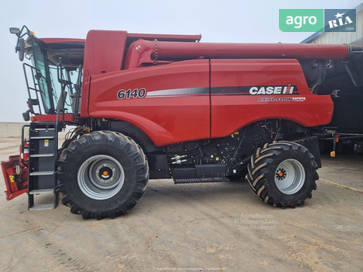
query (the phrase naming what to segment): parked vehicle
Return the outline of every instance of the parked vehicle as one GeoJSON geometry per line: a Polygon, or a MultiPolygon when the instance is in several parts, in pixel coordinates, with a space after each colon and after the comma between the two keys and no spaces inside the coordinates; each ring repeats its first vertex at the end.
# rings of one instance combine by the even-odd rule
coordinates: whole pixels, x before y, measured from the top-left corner
{"type": "Polygon", "coordinates": [[[342,123],[348,125],[347,118],[362,128],[363,115],[352,117],[344,108],[336,107],[340,97],[350,99],[351,94],[356,95],[353,100],[361,107],[363,45],[263,44],[202,43],[200,35],[136,34],[123,31],[90,30],[86,39],[38,38],[25,25],[22,29],[10,28],[18,38],[16,49],[23,64],[28,90],[28,110],[22,115],[31,122],[24,127],[20,155],[10,157],[2,166],[9,200],[23,193],[29,194],[29,209],[56,208],[60,191],[63,195],[63,203],[69,206],[72,212],[87,218],[117,217],[134,207],[143,194],[149,179],[173,178],[176,183],[223,182],[235,178],[246,179],[253,192],[266,203],[280,207],[294,207],[303,204],[316,188],[317,168],[321,167],[318,138],[342,123]],[[58,149],[58,133],[67,126],[76,126],[67,135],[63,145],[58,149]],[[52,203],[39,205],[34,196],[46,193],[54,195],[52,203]]]}

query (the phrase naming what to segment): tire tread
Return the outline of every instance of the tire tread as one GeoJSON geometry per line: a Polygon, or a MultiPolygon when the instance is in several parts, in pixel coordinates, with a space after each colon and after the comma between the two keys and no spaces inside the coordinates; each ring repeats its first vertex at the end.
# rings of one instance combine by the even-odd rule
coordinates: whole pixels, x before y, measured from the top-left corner
{"type": "Polygon", "coordinates": [[[58,174],[60,182],[60,190],[63,195],[62,203],[70,208],[71,213],[77,214],[81,214],[84,219],[93,218],[100,219],[109,217],[112,218],[126,214],[129,210],[135,206],[145,191],[148,181],[149,168],[147,158],[140,146],[132,139],[120,133],[112,131],[94,131],[94,132],[82,135],[79,139],[73,141],[61,152],[58,163],[58,174]],[[126,148],[129,156],[135,159],[136,175],[136,185],[129,198],[126,202],[114,209],[107,211],[92,212],[78,206],[73,199],[72,192],[67,192],[66,188],[64,185],[67,181],[67,168],[70,167],[69,162],[70,158],[78,152],[82,152],[84,150],[91,144],[100,141],[106,141],[112,144],[117,148],[126,148]]]}
{"type": "Polygon", "coordinates": [[[278,141],[280,142],[267,143],[261,148],[257,148],[256,152],[251,155],[251,160],[247,167],[247,173],[245,178],[248,183],[250,188],[261,200],[270,205],[280,207],[291,207],[293,208],[297,206],[303,205],[306,198],[311,198],[312,194],[312,190],[317,190],[316,181],[319,177],[316,170],[318,167],[314,157],[307,148],[297,143],[285,141],[278,141]],[[311,187],[304,198],[287,201],[280,199],[278,199],[271,194],[266,185],[268,181],[265,174],[270,170],[268,168],[273,161],[273,158],[285,151],[292,151],[292,150],[306,153],[310,159],[311,167],[313,170],[311,187]]]}

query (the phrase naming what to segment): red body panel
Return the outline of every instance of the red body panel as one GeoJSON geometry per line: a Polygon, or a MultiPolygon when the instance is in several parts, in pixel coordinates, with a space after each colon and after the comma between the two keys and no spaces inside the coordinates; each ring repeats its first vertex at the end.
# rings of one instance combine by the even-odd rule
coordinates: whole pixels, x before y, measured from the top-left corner
{"type": "Polygon", "coordinates": [[[233,96],[227,95],[211,96],[212,108],[212,125],[211,129],[212,133],[211,137],[223,137],[228,135],[240,128],[257,121],[262,120],[279,118],[293,121],[303,126],[308,127],[316,126],[330,123],[333,112],[333,103],[329,95],[315,95],[310,92],[300,65],[296,60],[282,59],[246,59],[242,60],[211,60],[211,87],[238,86],[261,86],[286,85],[291,84],[296,86],[299,91],[299,95],[294,94],[290,95],[239,95],[233,96]],[[301,100],[291,101],[260,102],[264,98],[294,98],[299,96],[301,100]]]}
{"type": "Polygon", "coordinates": [[[168,90],[175,89],[209,87],[209,60],[192,60],[172,64],[165,66],[142,68],[135,70],[128,70],[98,75],[92,78],[89,115],[95,118],[108,118],[124,120],[138,127],[148,135],[156,145],[163,145],[178,142],[207,138],[210,136],[210,109],[209,96],[161,97],[161,96],[140,98],[118,99],[117,94],[119,90],[124,89],[146,88],[147,94],[157,90],[168,90]]]}
{"type": "Polygon", "coordinates": [[[132,123],[146,133],[156,145],[165,145],[180,142],[201,139],[223,137],[253,122],[261,120],[279,118],[293,121],[307,127],[329,123],[333,112],[333,104],[330,96],[319,96],[311,94],[300,66],[296,60],[266,59],[247,59],[243,60],[211,60],[211,72],[209,76],[209,60],[195,60],[178,62],[166,65],[134,69],[98,75],[92,78],[89,113],[92,118],[108,118],[122,120],[132,123]],[[234,86],[252,86],[255,85],[295,85],[300,94],[286,95],[214,95],[213,89],[219,87],[234,86]],[[146,98],[117,99],[117,92],[122,89],[131,90],[145,88],[147,93],[146,98]],[[174,97],[169,94],[170,90],[183,89],[197,89],[204,88],[204,93],[188,93],[184,96],[178,96],[174,97]],[[291,101],[260,102],[260,98],[287,98],[291,101]],[[153,96],[157,90],[160,96],[153,96]]]}

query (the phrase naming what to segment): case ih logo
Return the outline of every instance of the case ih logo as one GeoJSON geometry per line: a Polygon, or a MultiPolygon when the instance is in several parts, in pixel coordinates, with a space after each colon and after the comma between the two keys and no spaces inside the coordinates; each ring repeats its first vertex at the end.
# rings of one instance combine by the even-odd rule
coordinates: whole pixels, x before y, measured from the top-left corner
{"type": "Polygon", "coordinates": [[[295,86],[291,85],[282,85],[280,86],[253,86],[249,89],[249,93],[252,95],[285,95],[296,94],[296,92],[297,90],[295,86]]]}

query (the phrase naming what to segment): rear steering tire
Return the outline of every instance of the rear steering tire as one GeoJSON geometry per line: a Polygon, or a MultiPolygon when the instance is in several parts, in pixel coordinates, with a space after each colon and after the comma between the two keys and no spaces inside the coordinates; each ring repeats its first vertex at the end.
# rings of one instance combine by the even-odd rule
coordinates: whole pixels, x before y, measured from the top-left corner
{"type": "Polygon", "coordinates": [[[273,142],[275,143],[265,144],[262,148],[258,148],[255,153],[251,156],[250,162],[247,167],[246,179],[253,192],[264,202],[274,206],[283,207],[296,207],[304,204],[305,199],[312,197],[312,191],[316,189],[316,181],[319,177],[316,170],[318,167],[314,157],[307,148],[299,144],[292,142],[273,142]]]}
{"type": "Polygon", "coordinates": [[[63,204],[70,206],[72,213],[80,214],[85,218],[95,218],[99,219],[107,217],[116,217],[124,214],[133,207],[134,207],[145,191],[148,180],[148,172],[149,172],[147,160],[141,148],[131,139],[122,134],[109,131],[96,131],[82,136],[78,139],[70,143],[69,146],[62,151],[58,164],[58,169],[61,191],[64,195],[63,200],[63,204]]]}

